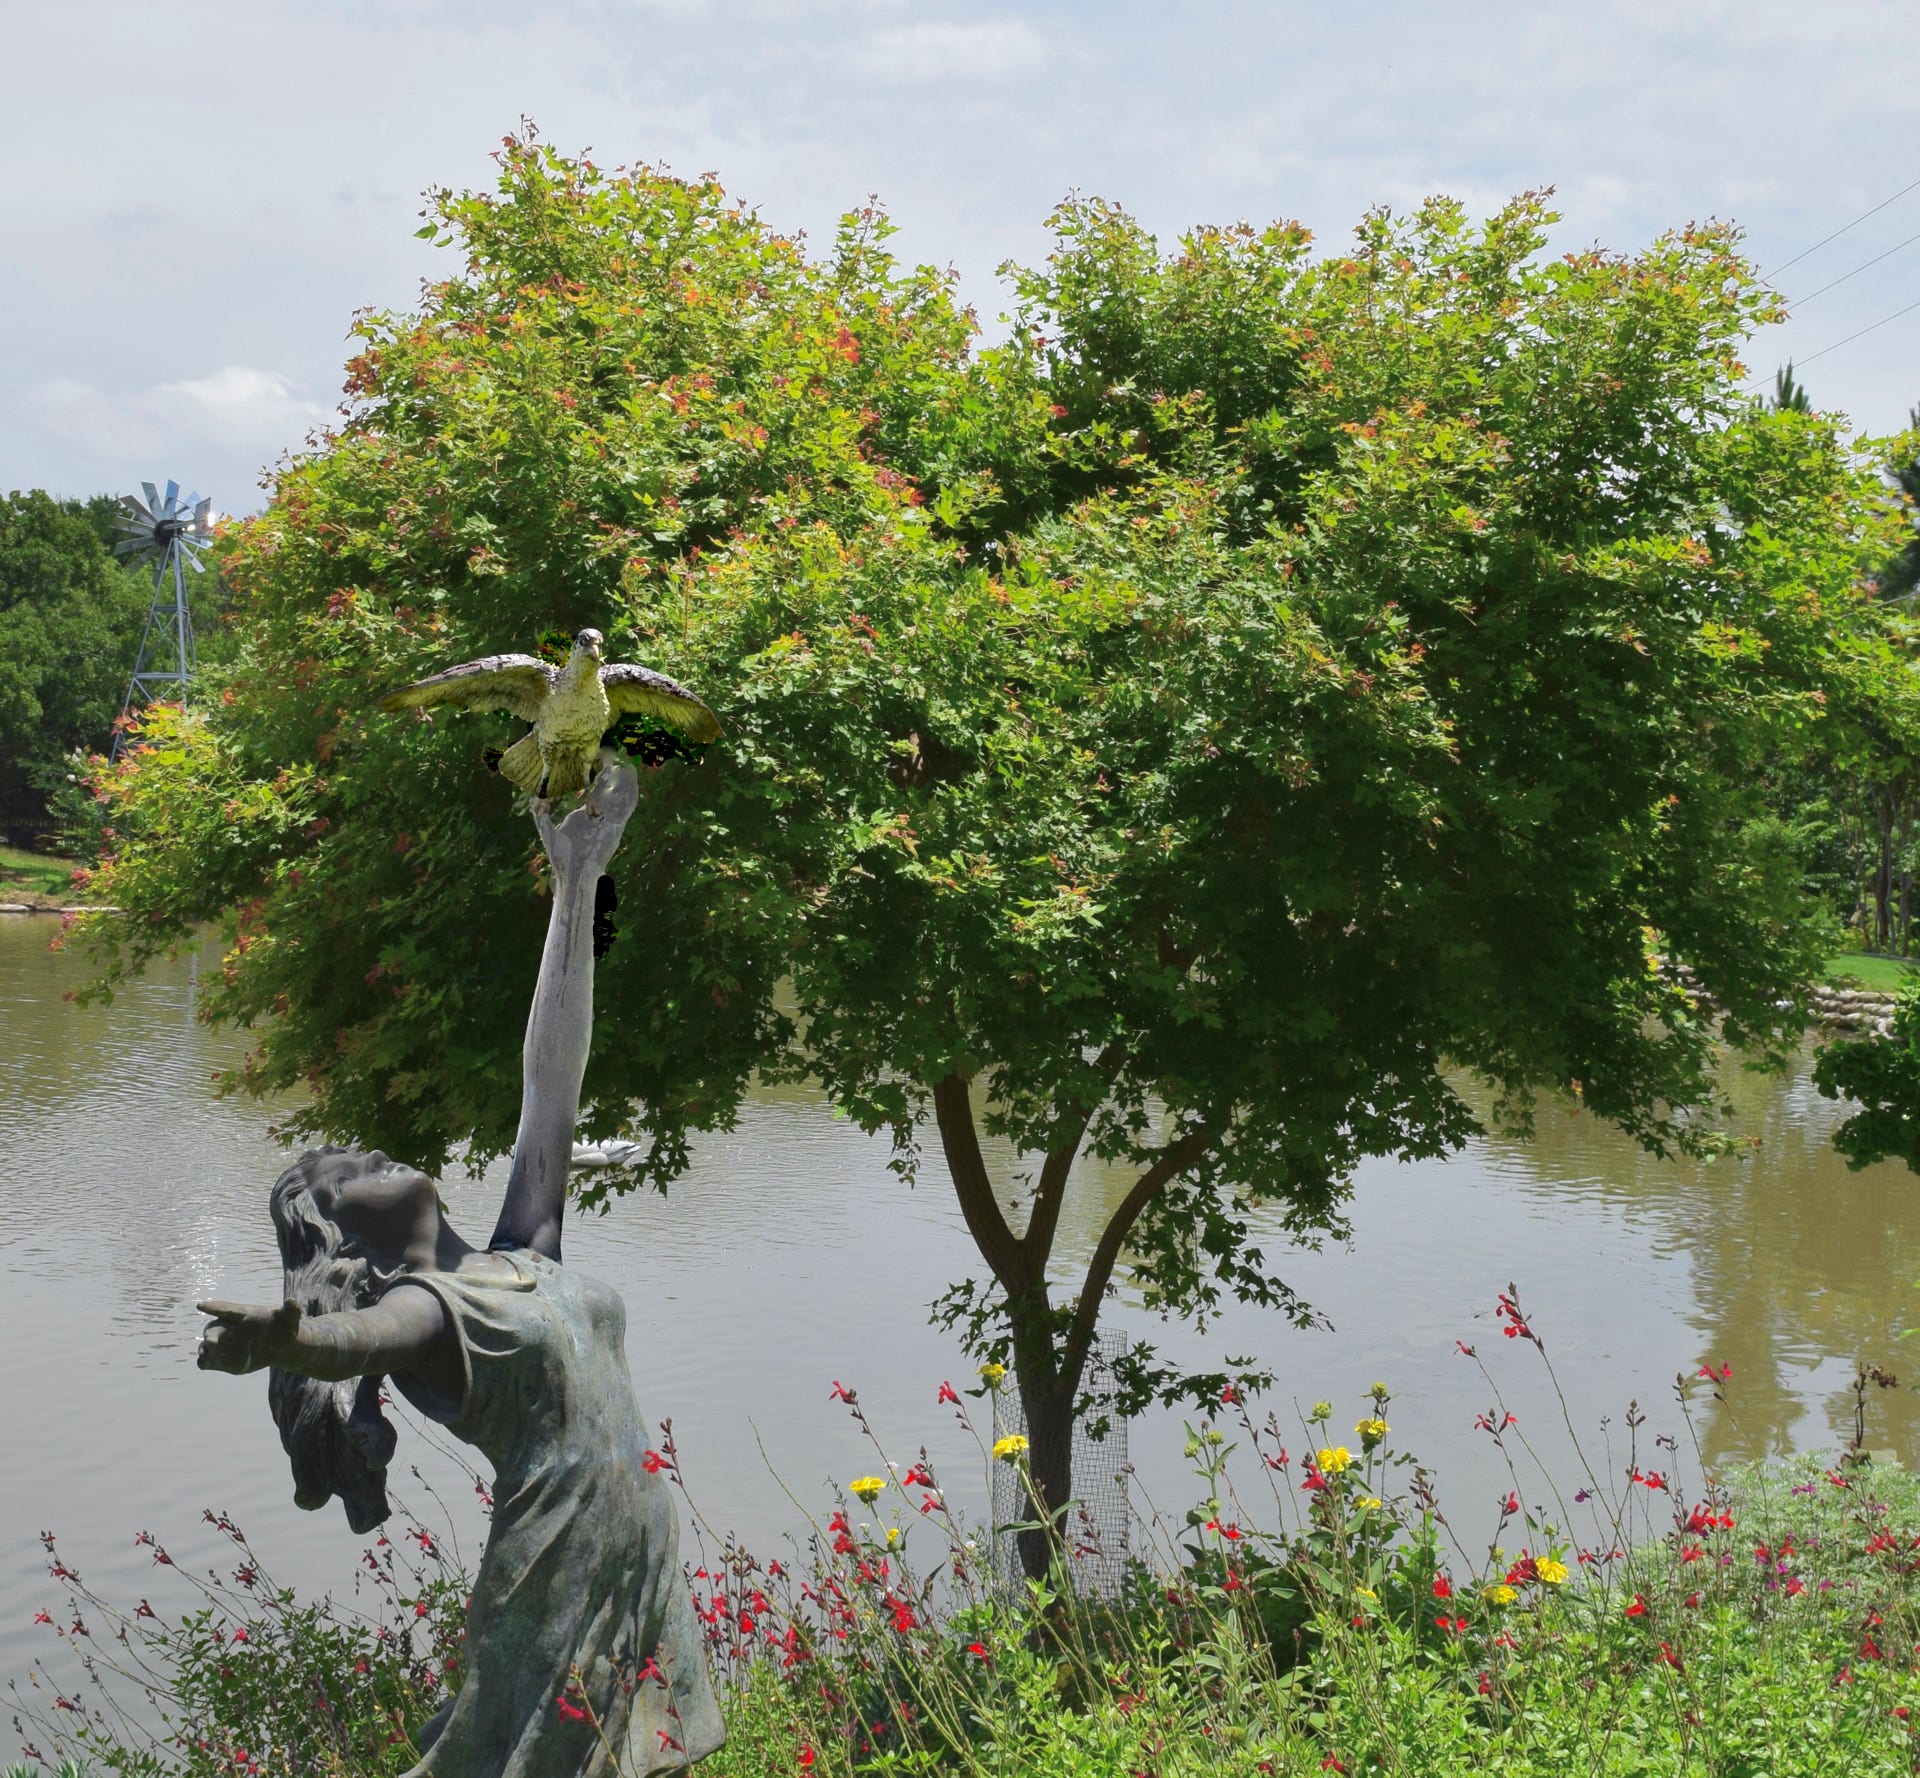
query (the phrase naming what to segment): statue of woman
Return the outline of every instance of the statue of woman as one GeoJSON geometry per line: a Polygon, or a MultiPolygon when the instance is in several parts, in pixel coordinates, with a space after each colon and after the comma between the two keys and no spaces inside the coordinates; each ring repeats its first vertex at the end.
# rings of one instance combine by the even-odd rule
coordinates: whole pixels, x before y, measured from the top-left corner
{"type": "Polygon", "coordinates": [[[417,1734],[421,1757],[408,1778],[628,1778],[681,1769],[716,1749],[724,1738],[678,1553],[676,1506],[650,1455],[624,1352],[625,1308],[616,1291],[561,1265],[561,1224],[582,1079],[591,1039],[594,890],[637,803],[637,774],[623,758],[604,767],[584,803],[556,825],[538,801],[533,813],[553,868],[553,908],[525,1040],[522,1112],[504,1204],[487,1250],[475,1250],[448,1223],[430,1178],[379,1153],[330,1148],[305,1153],[273,1186],[271,1206],[285,1269],[285,1301],[278,1309],[208,1302],[198,1365],[241,1374],[272,1366],[268,1396],[294,1471],[297,1504],[313,1510],[338,1493],[357,1533],[387,1517],[384,1474],[395,1436],[379,1409],[381,1380],[488,1458],[495,1470],[493,1516],[467,1616],[467,1676],[458,1693],[417,1734]]]}

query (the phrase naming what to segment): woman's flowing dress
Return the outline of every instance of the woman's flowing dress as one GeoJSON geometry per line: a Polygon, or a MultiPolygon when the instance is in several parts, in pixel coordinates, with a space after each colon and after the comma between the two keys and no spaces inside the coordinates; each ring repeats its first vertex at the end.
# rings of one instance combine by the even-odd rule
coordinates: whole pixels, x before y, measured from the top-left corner
{"type": "Polygon", "coordinates": [[[465,1384],[456,1403],[405,1373],[392,1380],[415,1406],[488,1457],[495,1469],[493,1518],[467,1617],[465,1682],[421,1736],[424,1755],[407,1778],[615,1778],[675,1771],[717,1749],[724,1738],[679,1557],[676,1506],[661,1475],[644,1467],[649,1448],[624,1353],[626,1312],[618,1292],[529,1250],[505,1251],[515,1277],[415,1270],[393,1280],[430,1288],[446,1307],[462,1358],[465,1384]],[[561,1710],[576,1666],[601,1728],[561,1710]],[[617,1768],[608,1761],[601,1733],[617,1755],[617,1768]]]}

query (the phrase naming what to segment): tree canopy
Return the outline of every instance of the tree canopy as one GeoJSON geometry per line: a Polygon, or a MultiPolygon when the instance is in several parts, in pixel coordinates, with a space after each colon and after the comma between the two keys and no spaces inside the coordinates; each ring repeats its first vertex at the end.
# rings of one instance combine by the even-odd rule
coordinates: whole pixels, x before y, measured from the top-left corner
{"type": "MultiPolygon", "coordinates": [[[[1887,661],[1889,613],[1864,587],[1898,528],[1885,488],[1824,418],[1743,397],[1742,338],[1774,312],[1725,227],[1685,228],[1635,254],[1544,255],[1547,201],[1528,194],[1482,224],[1449,201],[1364,219],[1347,251],[1320,256],[1300,226],[1197,228],[1168,253],[1116,206],[1066,204],[1045,266],[1015,272],[1010,336],[985,348],[943,277],[890,259],[884,217],[860,211],[818,260],[706,182],[600,169],[510,140],[497,192],[435,195],[429,228],[456,260],[413,313],[362,317],[343,426],[281,473],[270,507],[227,542],[238,654],[203,713],[155,712],[137,753],[103,783],[123,842],[102,887],[129,915],[88,929],[111,982],[204,919],[229,918],[233,943],[205,1010],[257,1034],[236,1086],[310,1089],[290,1129],[376,1143],[429,1164],[499,1152],[512,1132],[523,1008],[545,912],[538,848],[478,753],[512,726],[380,716],[378,692],[446,664],[587,624],[705,697],[727,728],[719,744],[651,771],[619,873],[626,928],[602,963],[588,1128],[651,1138],[631,1184],[670,1182],[697,1132],[726,1126],[750,1078],[813,1078],[914,1173],[931,1131],[985,1267],[941,1306],[982,1352],[1015,1352],[1041,1486],[1064,1501],[1070,1412],[1100,1308],[1122,1264],[1152,1304],[1190,1314],[1226,1293],[1303,1313],[1254,1242],[1256,1214],[1302,1235],[1333,1226],[1356,1161],[1443,1153],[1477,1127],[1450,1072],[1491,1079],[1515,1128],[1538,1090],[1567,1092],[1660,1152],[1710,1142],[1716,1034],[1776,1057],[1792,1043],[1826,933],[1767,823],[1760,768],[1821,746],[1830,707],[1887,661]],[[1060,1277],[1052,1248],[1074,1161],[1087,1150],[1133,1176],[1083,1276],[1060,1277]],[[1039,1160],[1018,1210],[982,1158],[988,1136],[1039,1160]]],[[[1225,1376],[1180,1377],[1136,1346],[1123,1395],[1218,1393],[1225,1376]]]]}
{"type": "Polygon", "coordinates": [[[110,547],[113,502],[103,497],[86,504],[34,490],[0,497],[0,760],[19,767],[48,767],[76,748],[105,746],[126,692],[151,594],[150,578],[113,560],[110,547]]]}

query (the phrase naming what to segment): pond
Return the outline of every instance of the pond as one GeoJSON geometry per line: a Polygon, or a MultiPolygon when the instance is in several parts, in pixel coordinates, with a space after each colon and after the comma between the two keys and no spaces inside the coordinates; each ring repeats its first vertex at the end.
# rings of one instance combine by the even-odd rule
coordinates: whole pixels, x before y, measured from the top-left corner
{"type": "MultiPolygon", "coordinates": [[[[1292,1426],[1297,1402],[1330,1397],[1343,1435],[1376,1377],[1392,1387],[1393,1443],[1419,1455],[1463,1535],[1484,1542],[1509,1482],[1504,1460],[1474,1424],[1491,1388],[1455,1341],[1474,1344],[1548,1465],[1568,1474],[1567,1430],[1537,1353],[1496,1335],[1496,1293],[1516,1283],[1551,1356],[1571,1425],[1597,1453],[1606,1416],[1616,1459],[1630,1399],[1688,1449],[1672,1383],[1708,1359],[1734,1366],[1725,1404],[1696,1393],[1697,1428],[1709,1461],[1834,1445],[1850,1430],[1855,1360],[1903,1366],[1897,1330],[1915,1315],[1920,1229],[1904,1167],[1849,1173],[1827,1145],[1838,1111],[1811,1091],[1805,1059],[1787,1078],[1741,1077],[1736,1090],[1752,1156],[1708,1165],[1658,1163],[1577,1110],[1547,1106],[1532,1144],[1481,1140],[1445,1163],[1369,1165],[1356,1180],[1351,1242],[1303,1253],[1268,1239],[1269,1259],[1334,1325],[1312,1333],[1237,1307],[1200,1330],[1166,1327],[1123,1297],[1110,1320],[1199,1364],[1250,1353],[1280,1375],[1270,1404],[1292,1426]]],[[[285,1156],[268,1135],[273,1107],[214,1098],[208,1081],[241,1041],[194,1022],[195,956],[159,966],[104,1008],[63,1003],[83,965],[48,948],[51,920],[0,917],[0,1519],[0,1685],[53,1645],[32,1613],[58,1602],[37,1533],[57,1530],[65,1559],[110,1598],[184,1611],[187,1589],[133,1540],[149,1530],[191,1566],[222,1561],[202,1508],[230,1513],[278,1580],[307,1589],[349,1589],[359,1548],[337,1507],[301,1514],[265,1404],[265,1382],[196,1371],[197,1299],[275,1300],[279,1278],[265,1195],[285,1156]]],[[[708,1140],[669,1196],[634,1197],[568,1224],[567,1261],[618,1286],[629,1305],[629,1356],[644,1413],[672,1423],[692,1499],[708,1522],[767,1554],[835,1504],[828,1488],[881,1463],[831,1391],[847,1384],[903,1466],[926,1444],[957,1505],[978,1512],[986,1499],[978,1448],[936,1399],[941,1382],[974,1383],[952,1339],[927,1326],[927,1305],[973,1256],[955,1203],[933,1167],[911,1191],[885,1169],[886,1146],[838,1119],[820,1094],[787,1087],[754,1092],[733,1135],[708,1140]]],[[[1153,1410],[1129,1428],[1141,1495],[1175,1517],[1195,1499],[1178,1412],[1153,1410]]],[[[442,1495],[471,1551],[482,1533],[470,1482],[405,1426],[396,1490],[420,1499],[410,1462],[442,1495]]],[[[1064,1271],[1083,1261],[1124,1178],[1088,1165],[1075,1177],[1059,1244],[1064,1271]]],[[[1914,1456],[1920,1396],[1901,1388],[1870,1402],[1869,1443],[1914,1456]]],[[[472,1238],[490,1230],[504,1174],[444,1184],[452,1220],[472,1238]]]]}

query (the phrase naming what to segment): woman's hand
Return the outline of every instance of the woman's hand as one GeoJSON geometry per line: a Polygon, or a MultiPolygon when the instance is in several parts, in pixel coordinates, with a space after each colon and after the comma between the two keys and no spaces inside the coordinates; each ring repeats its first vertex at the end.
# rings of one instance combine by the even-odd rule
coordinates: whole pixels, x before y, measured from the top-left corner
{"type": "Polygon", "coordinates": [[[290,1300],[276,1307],[209,1301],[195,1305],[213,1321],[203,1332],[196,1362],[201,1370],[219,1370],[239,1376],[276,1364],[288,1369],[297,1352],[296,1339],[301,1320],[299,1303],[290,1300]]]}

